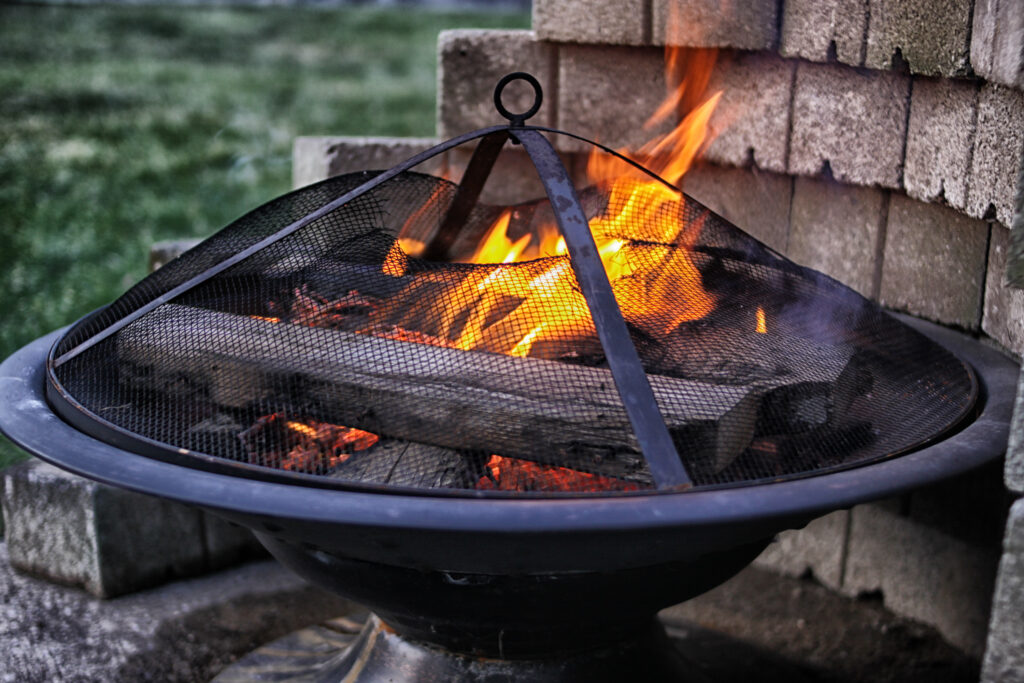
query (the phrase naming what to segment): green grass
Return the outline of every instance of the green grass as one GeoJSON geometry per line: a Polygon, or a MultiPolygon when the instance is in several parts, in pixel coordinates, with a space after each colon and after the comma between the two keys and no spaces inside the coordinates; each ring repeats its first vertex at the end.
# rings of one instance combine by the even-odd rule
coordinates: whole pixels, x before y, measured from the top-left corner
{"type": "MultiPolygon", "coordinates": [[[[0,359],[42,334],[63,325],[108,302],[145,274],[148,247],[155,240],[208,235],[254,206],[290,189],[290,144],[297,135],[433,135],[437,35],[449,27],[527,27],[527,14],[443,13],[411,9],[240,9],[2,6],[0,16],[0,359]]],[[[24,456],[0,438],[0,467],[24,456]]]]}

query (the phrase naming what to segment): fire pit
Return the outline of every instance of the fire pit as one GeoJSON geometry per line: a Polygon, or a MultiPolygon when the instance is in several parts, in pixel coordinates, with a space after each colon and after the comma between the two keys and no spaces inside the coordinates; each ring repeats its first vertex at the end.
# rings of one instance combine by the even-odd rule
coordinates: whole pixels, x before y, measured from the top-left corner
{"type": "Polygon", "coordinates": [[[680,673],[653,614],[724,581],[751,561],[779,530],[801,526],[819,514],[952,476],[999,456],[1005,446],[1015,374],[1012,362],[961,335],[918,321],[898,321],[841,284],[782,258],[649,171],[601,147],[612,173],[578,193],[543,134],[566,134],[524,124],[541,104],[540,86],[529,75],[513,74],[499,82],[494,102],[511,123],[462,135],[387,171],[336,177],[267,203],[144,280],[108,307],[21,350],[2,365],[0,428],[29,451],[84,476],[208,508],[252,529],[281,562],[309,579],[369,606],[379,617],[330,675],[482,679],[497,674],[580,680],[620,677],[639,666],[666,680],[680,673]],[[508,140],[523,145],[537,168],[549,198],[506,208],[476,201],[495,159],[508,140]],[[476,151],[460,184],[410,171],[431,156],[478,139],[476,151]],[[514,79],[531,82],[537,97],[528,112],[513,115],[502,106],[502,89],[514,79]],[[402,653],[416,647],[419,669],[403,668],[402,653]]]}

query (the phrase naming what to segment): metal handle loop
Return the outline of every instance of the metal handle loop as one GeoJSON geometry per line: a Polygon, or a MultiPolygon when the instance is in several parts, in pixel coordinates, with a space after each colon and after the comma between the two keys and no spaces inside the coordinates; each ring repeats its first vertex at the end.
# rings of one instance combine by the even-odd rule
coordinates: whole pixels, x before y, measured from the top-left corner
{"type": "Polygon", "coordinates": [[[525,72],[514,72],[506,75],[499,80],[494,92],[494,103],[497,110],[501,115],[509,120],[512,126],[522,126],[526,120],[536,114],[540,107],[543,100],[543,92],[540,84],[534,76],[525,72]],[[530,84],[534,91],[535,98],[531,107],[524,112],[518,114],[510,112],[502,103],[501,98],[504,87],[514,80],[523,80],[530,84]]]}

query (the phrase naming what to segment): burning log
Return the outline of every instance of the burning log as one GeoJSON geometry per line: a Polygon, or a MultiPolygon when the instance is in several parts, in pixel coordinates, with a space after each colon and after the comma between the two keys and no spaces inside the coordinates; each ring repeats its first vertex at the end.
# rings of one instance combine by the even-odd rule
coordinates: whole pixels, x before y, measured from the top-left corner
{"type": "MultiPolygon", "coordinates": [[[[535,460],[538,452],[564,466],[606,476],[648,482],[649,476],[609,371],[539,359],[470,352],[336,330],[277,323],[244,316],[167,304],[127,326],[118,337],[118,352],[128,371],[121,378],[134,389],[201,395],[226,408],[243,408],[256,401],[290,407],[289,412],[365,429],[381,435],[448,448],[493,453],[535,460]]],[[[686,460],[720,470],[747,447],[754,433],[763,386],[727,386],[653,375],[650,382],[671,432],[699,437],[700,449],[685,453],[686,460]]]]}

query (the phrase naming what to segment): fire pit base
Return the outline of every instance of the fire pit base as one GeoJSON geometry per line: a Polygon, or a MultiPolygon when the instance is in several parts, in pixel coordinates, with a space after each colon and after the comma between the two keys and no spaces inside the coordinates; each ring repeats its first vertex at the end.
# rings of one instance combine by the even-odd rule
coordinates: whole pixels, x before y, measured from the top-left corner
{"type": "Polygon", "coordinates": [[[354,622],[346,620],[329,628],[315,627],[293,633],[247,655],[216,677],[213,683],[252,683],[269,680],[297,683],[359,682],[422,683],[433,681],[465,681],[526,680],[538,682],[591,682],[631,680],[641,671],[645,681],[688,681],[684,663],[659,621],[655,620],[632,637],[615,644],[567,656],[538,659],[495,659],[467,656],[450,652],[401,636],[372,614],[359,634],[350,629],[354,622]]]}

